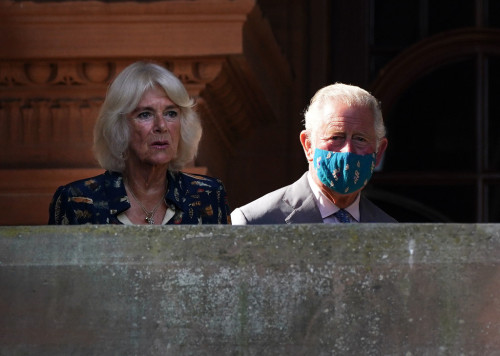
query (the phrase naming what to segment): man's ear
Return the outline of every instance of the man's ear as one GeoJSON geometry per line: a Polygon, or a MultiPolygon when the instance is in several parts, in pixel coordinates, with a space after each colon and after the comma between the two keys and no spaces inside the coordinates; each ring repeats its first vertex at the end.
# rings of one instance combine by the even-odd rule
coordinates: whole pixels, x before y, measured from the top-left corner
{"type": "Polygon", "coordinates": [[[383,157],[385,151],[388,145],[388,141],[387,138],[384,138],[380,140],[376,157],[376,165],[377,167],[380,163],[383,157]]]}
{"type": "Polygon", "coordinates": [[[304,150],[304,152],[308,161],[308,162],[312,162],[314,158],[314,148],[312,147],[312,143],[308,133],[306,130],[302,130],[300,134],[300,141],[304,150]]]}

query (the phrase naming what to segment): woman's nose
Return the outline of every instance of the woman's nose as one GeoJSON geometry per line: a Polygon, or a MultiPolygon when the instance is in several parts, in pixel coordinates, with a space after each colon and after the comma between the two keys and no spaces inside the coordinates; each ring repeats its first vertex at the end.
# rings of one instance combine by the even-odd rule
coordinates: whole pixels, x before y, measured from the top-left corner
{"type": "Polygon", "coordinates": [[[154,128],[153,128],[155,132],[162,132],[166,130],[167,129],[167,125],[166,121],[162,116],[161,114],[155,113],[154,126],[154,128]]]}

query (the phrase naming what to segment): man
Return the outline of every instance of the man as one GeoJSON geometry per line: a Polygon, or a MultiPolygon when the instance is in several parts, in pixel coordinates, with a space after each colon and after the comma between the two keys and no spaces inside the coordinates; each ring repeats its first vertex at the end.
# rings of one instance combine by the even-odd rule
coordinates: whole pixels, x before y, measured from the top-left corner
{"type": "Polygon", "coordinates": [[[349,222],[397,222],[363,196],[361,192],[368,182],[374,169],[380,162],[388,144],[381,111],[377,100],[369,93],[359,87],[337,83],[320,89],[315,95],[305,113],[305,129],[300,134],[300,140],[309,164],[309,170],[295,183],[277,190],[233,211],[231,217],[233,225],[257,224],[326,223],[349,222]]]}

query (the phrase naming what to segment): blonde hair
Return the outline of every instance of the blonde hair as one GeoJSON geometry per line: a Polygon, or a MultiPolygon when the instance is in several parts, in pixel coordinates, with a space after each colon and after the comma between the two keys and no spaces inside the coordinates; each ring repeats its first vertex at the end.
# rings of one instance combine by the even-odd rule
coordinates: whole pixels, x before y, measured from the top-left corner
{"type": "Polygon", "coordinates": [[[161,66],[150,62],[137,62],[128,66],[114,79],[109,88],[94,128],[94,153],[102,168],[110,171],[123,172],[125,167],[126,153],[129,144],[130,134],[126,116],[135,109],[145,92],[155,87],[160,87],[165,91],[169,99],[178,106],[180,110],[181,135],[176,157],[169,164],[169,170],[176,171],[181,169],[196,156],[202,133],[202,128],[200,120],[194,109],[195,104],[182,83],[174,74],[161,66]]]}

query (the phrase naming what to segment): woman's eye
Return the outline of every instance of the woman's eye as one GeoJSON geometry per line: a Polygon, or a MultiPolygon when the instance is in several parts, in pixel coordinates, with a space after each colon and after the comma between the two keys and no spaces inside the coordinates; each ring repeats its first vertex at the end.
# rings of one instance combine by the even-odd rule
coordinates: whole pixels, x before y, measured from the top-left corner
{"type": "Polygon", "coordinates": [[[178,116],[178,112],[174,110],[168,110],[164,115],[167,120],[175,120],[178,116]]]}
{"type": "Polygon", "coordinates": [[[137,116],[138,119],[145,120],[149,119],[153,117],[153,114],[149,112],[140,112],[137,116]]]}

